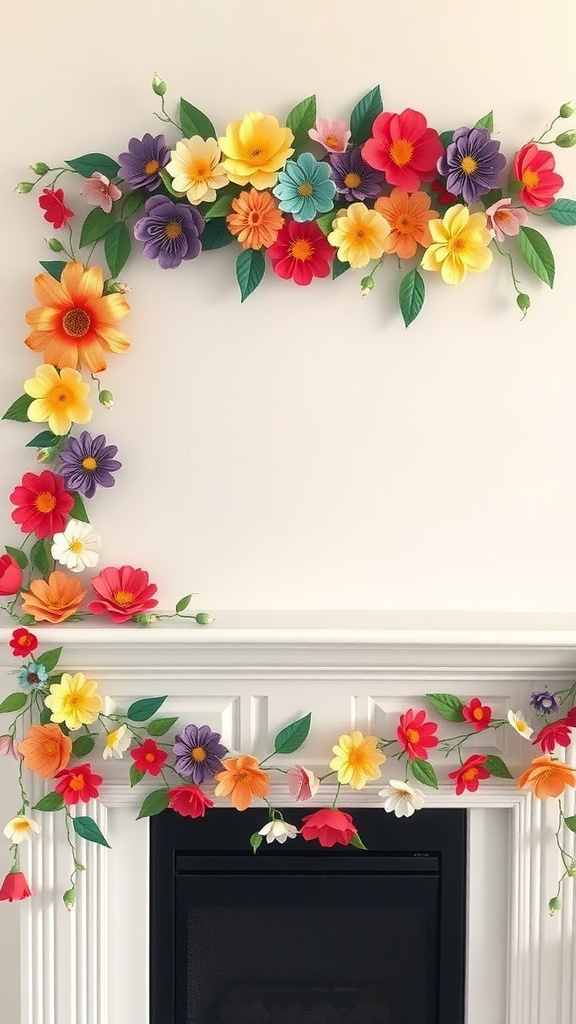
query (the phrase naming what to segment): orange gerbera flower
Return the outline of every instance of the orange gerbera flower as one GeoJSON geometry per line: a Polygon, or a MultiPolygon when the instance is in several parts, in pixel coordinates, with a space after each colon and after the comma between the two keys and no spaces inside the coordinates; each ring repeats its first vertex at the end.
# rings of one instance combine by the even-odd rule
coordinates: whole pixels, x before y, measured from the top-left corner
{"type": "Polygon", "coordinates": [[[438,217],[438,213],[430,210],[431,197],[422,192],[414,192],[410,194],[401,188],[395,187],[389,197],[381,197],[374,203],[374,208],[383,215],[392,230],[384,242],[384,252],[394,253],[401,259],[409,259],[415,255],[418,243],[426,248],[433,243],[428,226],[429,221],[438,217]]]}
{"type": "Polygon", "coordinates": [[[576,769],[546,756],[540,756],[533,760],[530,767],[519,777],[518,784],[519,788],[532,788],[535,796],[540,799],[545,799],[549,797],[558,797],[563,793],[566,786],[574,787],[576,783],[576,769]]]}
{"type": "Polygon", "coordinates": [[[259,249],[263,247],[267,248],[275,242],[279,231],[284,223],[284,219],[278,208],[277,202],[270,193],[259,191],[254,188],[249,191],[243,191],[237,198],[233,199],[231,204],[234,212],[226,217],[229,231],[238,238],[239,242],[244,249],[259,249]]]}
{"type": "Polygon", "coordinates": [[[72,740],[62,732],[58,725],[53,724],[31,726],[18,746],[19,753],[23,755],[26,768],[43,778],[52,778],[59,771],[65,768],[70,760],[72,749],[72,740]]]}
{"type": "Polygon", "coordinates": [[[249,807],[255,797],[267,797],[269,790],[269,778],[266,772],[259,768],[257,758],[249,755],[243,755],[237,758],[226,759],[222,761],[225,770],[215,775],[215,779],[218,783],[215,792],[216,796],[224,796],[229,797],[232,804],[239,811],[243,811],[249,807]]]}
{"type": "Polygon", "coordinates": [[[126,335],[114,328],[115,322],[127,315],[131,309],[122,294],[103,295],[103,275],[101,269],[96,267],[85,268],[81,262],[68,262],[64,268],[60,283],[46,273],[35,277],[34,288],[37,299],[42,305],[26,312],[26,321],[33,330],[24,343],[35,352],[44,352],[44,362],[52,364],[59,368],[68,367],[76,369],[79,363],[86,365],[94,374],[106,368],[105,352],[123,353],[130,345],[126,335]]]}
{"type": "Polygon", "coordinates": [[[55,571],[50,574],[48,582],[41,579],[33,580],[30,584],[30,591],[22,594],[23,600],[22,611],[33,616],[36,621],[48,621],[52,623],[59,623],[65,620],[75,613],[86,594],[78,579],[72,578],[59,571],[55,571]]]}

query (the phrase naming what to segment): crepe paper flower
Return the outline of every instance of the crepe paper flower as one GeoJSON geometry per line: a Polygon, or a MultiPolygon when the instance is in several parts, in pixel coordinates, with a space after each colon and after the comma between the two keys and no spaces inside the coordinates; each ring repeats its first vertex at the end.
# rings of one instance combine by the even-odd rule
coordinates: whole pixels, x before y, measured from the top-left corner
{"type": "Polygon", "coordinates": [[[134,236],[139,240],[144,242],[143,255],[149,259],[157,259],[161,269],[175,269],[183,262],[197,258],[202,248],[199,236],[204,229],[205,223],[198,211],[194,208],[158,195],[148,200],[145,205],[145,216],[137,221],[134,227],[134,236]]]}
{"type": "Polygon", "coordinates": [[[469,272],[481,272],[487,270],[492,263],[493,255],[489,247],[492,237],[487,228],[487,219],[485,213],[470,214],[469,209],[460,203],[448,209],[442,220],[430,220],[429,229],[434,243],[425,250],[421,263],[423,269],[431,271],[440,271],[443,281],[448,284],[462,284],[469,272]]]}
{"type": "Polygon", "coordinates": [[[438,179],[431,184],[431,191],[437,195],[437,202],[441,205],[449,205],[457,201],[457,197],[447,190],[444,183],[438,179]]]}
{"type": "Polygon", "coordinates": [[[181,816],[195,818],[204,817],[206,810],[214,806],[214,802],[196,785],[183,785],[174,788],[168,791],[169,807],[181,816]]]}
{"type": "Polygon", "coordinates": [[[7,554],[5,554],[0,557],[0,596],[10,596],[19,592],[22,585],[23,576],[23,572],[13,557],[7,554]]]}
{"type": "Polygon", "coordinates": [[[336,808],[326,808],[317,811],[310,815],[304,817],[301,832],[302,838],[307,841],[317,840],[322,847],[332,847],[336,844],[347,846],[353,837],[358,834],[351,815],[336,808]]]}
{"type": "Polygon", "coordinates": [[[50,574],[48,582],[41,579],[32,580],[29,586],[29,591],[22,593],[23,602],[21,609],[23,613],[31,614],[37,622],[46,621],[56,624],[64,621],[77,612],[78,608],[86,594],[79,580],[70,577],[60,571],[56,570],[50,574]]]}
{"type": "Polygon", "coordinates": [[[396,732],[397,739],[403,749],[407,753],[410,760],[418,758],[428,760],[428,750],[437,747],[439,740],[436,735],[437,729],[437,724],[431,721],[426,721],[426,710],[421,710],[415,713],[410,709],[400,716],[399,723],[396,732]]]}
{"type": "Polygon", "coordinates": [[[533,745],[539,744],[543,752],[553,753],[555,749],[556,745],[566,748],[571,744],[571,731],[569,726],[565,720],[544,725],[532,742],[533,745]]]}
{"type": "Polygon", "coordinates": [[[88,610],[97,615],[107,613],[112,621],[118,623],[127,621],[137,614],[148,611],[159,603],[153,597],[157,590],[157,585],[149,583],[149,576],[146,571],[124,564],[121,568],[109,567],[103,569],[99,575],[92,580],[92,586],[99,599],[89,603],[88,610]]]}
{"type": "MultiPolygon", "coordinates": [[[[129,749],[132,739],[131,733],[127,729],[126,725],[120,725],[119,727],[108,734],[102,756],[104,760],[113,759],[122,759],[125,752],[129,749]]],[[[104,707],[104,713],[107,714],[106,710],[104,707]]]]}
{"type": "Polygon", "coordinates": [[[64,769],[58,772],[54,777],[59,780],[55,787],[55,792],[61,794],[66,805],[76,805],[80,801],[87,803],[91,800],[99,797],[99,787],[103,781],[103,777],[93,772],[90,764],[86,763],[71,769],[64,769]]]}
{"type": "Polygon", "coordinates": [[[544,716],[557,713],[560,706],[555,694],[547,690],[541,691],[533,692],[531,696],[530,705],[537,715],[544,716]]]}
{"type": "Polygon", "coordinates": [[[309,285],[314,277],[323,278],[329,276],[334,250],[315,222],[300,223],[288,217],[277,237],[276,241],[268,250],[274,273],[284,279],[291,279],[299,286],[309,285]]]}
{"type": "Polygon", "coordinates": [[[100,207],[105,213],[110,213],[114,202],[122,198],[122,191],[104,175],[96,171],[81,186],[80,191],[84,196],[88,205],[100,207]]]}
{"type": "Polygon", "coordinates": [[[288,789],[292,798],[298,801],[306,801],[311,799],[317,792],[320,785],[320,781],[313,771],[309,770],[302,766],[297,764],[288,770],[287,777],[288,789]]]}
{"type": "Polygon", "coordinates": [[[389,224],[378,211],[370,209],[363,203],[353,203],[344,211],[340,211],[332,224],[332,230],[328,237],[329,243],[337,248],[337,253],[339,261],[350,263],[351,267],[360,268],[365,266],[372,260],[379,259],[384,253],[386,239],[391,231],[389,224]]]}
{"type": "Polygon", "coordinates": [[[0,756],[4,756],[11,755],[14,759],[18,759],[19,757],[13,738],[9,735],[0,736],[0,756]]]}
{"type": "Polygon", "coordinates": [[[228,797],[233,806],[239,811],[243,811],[248,808],[256,797],[264,798],[268,796],[270,784],[268,774],[259,768],[258,758],[248,755],[242,755],[236,758],[230,758],[223,760],[223,771],[215,775],[215,779],[218,784],[215,791],[216,796],[228,797]]]}
{"type": "Polygon", "coordinates": [[[64,435],[68,433],[73,423],[85,424],[92,419],[92,409],[86,400],[90,390],[90,385],[83,382],[81,375],[77,370],[65,367],[59,371],[51,364],[44,364],[36,368],[35,377],[24,381],[24,392],[34,399],[28,408],[27,415],[29,420],[36,423],[47,422],[50,430],[57,435],[64,435]]]}
{"type": "Polygon", "coordinates": [[[491,721],[492,713],[491,707],[482,704],[479,698],[475,697],[467,705],[462,706],[462,714],[465,720],[477,731],[481,731],[488,727],[491,721]]]}
{"type": "Polygon", "coordinates": [[[280,126],[276,117],[264,114],[259,111],[251,111],[246,114],[243,119],[231,122],[227,126],[225,136],[218,139],[219,145],[225,157],[223,166],[231,182],[244,186],[250,184],[260,190],[275,186],[278,177],[277,173],[285,164],[294,151],[291,147],[294,137],[289,128],[280,126]]]}
{"type": "Polygon", "coordinates": [[[389,813],[393,812],[396,817],[409,817],[424,806],[425,797],[422,791],[409,785],[408,783],[397,780],[391,779],[387,785],[377,794],[385,800],[384,810],[389,813]]]}
{"type": "Polygon", "coordinates": [[[428,126],[424,115],[408,108],[399,114],[384,112],[377,116],[372,127],[372,137],[363,145],[362,156],[369,165],[384,172],[387,182],[411,192],[418,190],[422,181],[432,181],[436,176],[436,165],[443,152],[443,147],[437,132],[428,126]]]}
{"type": "Polygon", "coordinates": [[[43,778],[51,778],[60,770],[68,765],[72,752],[72,740],[62,732],[58,725],[54,724],[34,725],[29,727],[23,739],[18,745],[18,753],[23,756],[25,768],[43,778]]]}
{"type": "Polygon", "coordinates": [[[249,191],[243,191],[237,198],[231,199],[232,212],[226,218],[228,229],[238,240],[243,249],[255,249],[268,248],[276,241],[280,229],[284,223],[284,218],[278,209],[277,200],[267,191],[262,192],[253,188],[249,191]]]}
{"type": "Polygon", "coordinates": [[[5,827],[3,833],[6,838],[10,840],[13,845],[19,845],[24,841],[29,840],[33,835],[41,833],[41,826],[26,815],[20,814],[9,821],[5,827]]]}
{"type": "Polygon", "coordinates": [[[509,723],[519,735],[528,740],[532,735],[534,730],[530,727],[528,725],[522,713],[519,711],[515,713],[511,710],[508,710],[507,719],[509,723]]]}
{"type": "Polygon", "coordinates": [[[130,751],[130,754],[134,761],[135,766],[138,771],[150,774],[155,777],[160,774],[166,761],[168,756],[167,752],[163,751],[153,739],[147,739],[140,746],[130,751]]]}
{"type": "Polygon", "coordinates": [[[67,516],[74,504],[74,498],[66,491],[64,479],[48,470],[44,470],[39,474],[25,473],[20,484],[10,495],[11,502],[17,506],[11,514],[13,521],[19,525],[24,533],[35,532],[38,538],[45,538],[63,530],[67,516]]]}
{"type": "Polygon", "coordinates": [[[31,896],[32,894],[24,874],[14,867],[6,876],[0,888],[0,901],[20,901],[31,896]]]}
{"type": "Polygon", "coordinates": [[[555,159],[551,152],[541,149],[535,143],[529,143],[517,152],[514,158],[513,170],[515,178],[524,185],[519,194],[519,199],[528,207],[534,209],[542,209],[548,207],[554,202],[556,194],[563,186],[564,182],[562,177],[555,172],[555,159]]]}
{"type": "Polygon", "coordinates": [[[380,778],[381,774],[379,766],[386,761],[386,755],[377,749],[378,738],[373,736],[364,737],[362,732],[355,730],[349,735],[341,735],[337,745],[333,746],[332,750],[335,756],[330,763],[330,769],[337,772],[338,782],[358,790],[363,788],[368,780],[380,778]]]}
{"type": "Polygon", "coordinates": [[[18,657],[25,657],[34,652],[38,646],[38,638],[25,627],[19,627],[13,631],[9,644],[12,649],[13,656],[18,657]]]}
{"type": "Polygon", "coordinates": [[[438,161],[437,167],[440,174],[446,178],[446,187],[452,194],[463,197],[465,203],[470,204],[489,192],[500,187],[500,176],[506,165],[506,158],[500,151],[500,143],[492,139],[486,128],[475,128],[461,127],[455,131],[451,142],[438,161]]]}
{"type": "Polygon", "coordinates": [[[568,712],[564,720],[570,728],[576,728],[576,706],[573,706],[568,712]]]}
{"type": "Polygon", "coordinates": [[[499,242],[504,241],[505,237],[518,235],[520,227],[526,223],[527,219],[527,212],[522,208],[515,208],[511,206],[512,199],[508,198],[503,198],[486,209],[486,214],[488,221],[489,228],[493,231],[496,238],[499,242]]]}
{"type": "Polygon", "coordinates": [[[24,690],[30,692],[45,685],[48,679],[48,673],[45,667],[39,662],[32,661],[27,665],[23,665],[18,672],[18,685],[24,690]]]}
{"type": "Polygon", "coordinates": [[[194,783],[201,784],[210,779],[222,768],[222,757],[227,753],[227,749],[221,742],[221,734],[212,731],[208,725],[198,727],[194,725],[189,725],[175,738],[174,751],[175,761],[174,765],[175,769],[179,774],[192,779],[194,783]]]}
{"type": "Polygon", "coordinates": [[[80,572],[87,568],[94,568],[98,562],[101,545],[101,539],[95,532],[91,524],[74,519],[70,519],[64,531],[54,535],[51,552],[53,558],[72,572],[80,572]]]}
{"type": "Polygon", "coordinates": [[[65,227],[70,219],[74,216],[74,212],[66,207],[64,199],[64,193],[62,189],[44,188],[38,200],[38,204],[44,212],[44,219],[58,229],[65,227]]]}
{"type": "Polygon", "coordinates": [[[114,458],[118,450],[116,445],[108,445],[104,434],[93,436],[87,431],[83,431],[78,438],[69,438],[65,447],[60,453],[61,464],[60,472],[70,490],[78,491],[88,498],[92,498],[96,492],[97,487],[111,487],[116,483],[112,474],[122,467],[122,463],[114,458]]]}
{"type": "Polygon", "coordinates": [[[315,128],[309,129],[308,134],[311,139],[319,144],[330,153],[344,153],[346,149],[351,136],[351,132],[346,122],[342,120],[329,120],[325,118],[317,118],[315,128]]]}
{"type": "Polygon", "coordinates": [[[126,336],[116,328],[116,322],[128,314],[130,308],[123,294],[117,293],[103,295],[104,282],[102,270],[96,266],[85,269],[83,263],[72,261],[65,265],[59,282],[48,274],[40,274],[35,278],[34,287],[36,298],[42,305],[26,312],[26,322],[33,330],[24,343],[35,352],[43,352],[45,362],[60,368],[67,367],[76,369],[79,364],[87,366],[92,373],[98,373],[106,369],[106,353],[120,354],[126,351],[130,344],[126,336]]]}
{"type": "Polygon", "coordinates": [[[132,185],[134,190],[142,186],[149,191],[154,191],[160,186],[161,182],[159,171],[167,165],[170,159],[170,151],[163,134],[154,137],[147,132],[142,139],[132,138],[128,144],[128,151],[123,153],[118,157],[120,177],[132,185]]]}
{"type": "Polygon", "coordinates": [[[258,834],[265,837],[267,844],[277,841],[281,844],[285,843],[287,839],[294,839],[298,835],[298,831],[297,827],[281,819],[274,819],[265,824],[258,832],[258,834]]]}
{"type": "Polygon", "coordinates": [[[438,213],[430,209],[431,198],[424,192],[409,193],[399,188],[394,188],[389,197],[382,197],[376,200],[374,207],[385,219],[391,229],[390,234],[384,239],[384,252],[396,254],[400,259],[409,259],[415,255],[418,245],[428,247],[432,241],[429,229],[429,221],[438,218],[438,213]]]}
{"type": "Polygon", "coordinates": [[[484,766],[487,759],[486,755],[473,754],[455,771],[448,773],[449,777],[455,780],[455,789],[456,795],[460,795],[466,790],[470,792],[476,792],[479,786],[480,781],[484,780],[490,777],[490,773],[484,766]]]}
{"type": "Polygon", "coordinates": [[[536,798],[543,799],[560,797],[567,786],[572,787],[576,786],[576,769],[568,765],[552,759],[547,756],[540,756],[532,760],[530,767],[518,779],[518,788],[531,788],[536,798]]]}
{"type": "Polygon", "coordinates": [[[190,203],[195,206],[202,202],[213,202],[216,198],[216,190],[228,185],[228,177],[221,162],[221,151],[215,139],[211,138],[204,140],[198,134],[189,139],[182,139],[177,142],[175,150],[171,150],[171,159],[165,168],[173,180],[171,185],[175,191],[186,195],[190,203]]]}
{"type": "Polygon", "coordinates": [[[278,183],[273,190],[273,194],[280,200],[279,205],[280,210],[291,214],[296,222],[309,222],[319,214],[328,212],[333,209],[336,187],[330,176],[330,165],[318,162],[312,154],[305,152],[295,161],[290,160],[286,163],[285,170],[278,173],[278,183]]]}
{"type": "Polygon", "coordinates": [[[60,682],[52,684],[50,688],[50,694],[44,699],[45,706],[51,710],[51,721],[57,723],[64,723],[70,731],[75,731],[83,726],[92,724],[97,718],[103,707],[103,700],[97,692],[98,684],[96,680],[87,680],[83,673],[79,672],[73,675],[69,673],[63,673],[60,682]]]}
{"type": "Polygon", "coordinates": [[[361,147],[358,146],[346,152],[330,156],[331,175],[337,192],[349,202],[360,201],[380,195],[384,178],[382,171],[374,169],[362,158],[361,147]]]}

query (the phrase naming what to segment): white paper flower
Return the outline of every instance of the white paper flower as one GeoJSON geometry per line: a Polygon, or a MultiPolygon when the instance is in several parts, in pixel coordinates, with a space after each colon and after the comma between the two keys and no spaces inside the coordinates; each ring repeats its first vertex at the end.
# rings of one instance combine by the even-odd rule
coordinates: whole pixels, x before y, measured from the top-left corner
{"type": "Polygon", "coordinates": [[[19,815],[10,820],[4,829],[4,836],[14,844],[18,845],[31,837],[31,833],[40,833],[41,827],[34,821],[25,815],[19,815]]]}
{"type": "Polygon", "coordinates": [[[125,725],[120,725],[117,729],[108,734],[102,756],[106,759],[114,758],[122,760],[124,752],[128,750],[130,746],[132,738],[125,725]]]}
{"type": "Polygon", "coordinates": [[[528,725],[524,717],[520,711],[516,712],[516,713],[509,709],[507,717],[509,723],[516,731],[519,735],[528,740],[529,740],[532,735],[534,730],[528,725]]]}
{"type": "Polygon", "coordinates": [[[424,794],[421,790],[411,787],[408,783],[391,779],[388,785],[379,791],[378,795],[386,800],[384,806],[385,812],[393,812],[398,818],[412,816],[416,810],[420,809],[424,806],[425,800],[424,794]]]}
{"type": "Polygon", "coordinates": [[[275,840],[282,844],[288,839],[294,839],[298,833],[298,829],[294,826],[281,819],[274,819],[266,824],[263,828],[259,830],[259,834],[266,837],[267,843],[271,843],[275,840]]]}
{"type": "Polygon", "coordinates": [[[101,545],[100,537],[95,533],[91,524],[74,519],[70,519],[63,533],[55,533],[51,550],[52,557],[73,572],[80,572],[87,568],[95,567],[99,559],[99,553],[101,545]]]}

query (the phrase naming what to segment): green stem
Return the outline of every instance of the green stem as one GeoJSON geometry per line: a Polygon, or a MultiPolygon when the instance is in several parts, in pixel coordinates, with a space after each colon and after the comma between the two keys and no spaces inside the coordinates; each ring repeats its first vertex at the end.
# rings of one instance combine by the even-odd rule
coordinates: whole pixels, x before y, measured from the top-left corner
{"type": "Polygon", "coordinates": [[[164,96],[160,96],[161,103],[162,115],[154,111],[154,115],[160,120],[166,123],[169,123],[176,127],[184,135],[184,131],[180,124],[173,120],[168,114],[165,107],[165,101],[164,96]]]}
{"type": "Polygon", "coordinates": [[[501,256],[508,260],[510,268],[510,271],[514,287],[517,294],[522,294],[521,286],[519,288],[520,283],[516,277],[514,270],[514,263],[511,255],[505,251],[501,249],[495,238],[493,241],[495,247],[501,256]]]}
{"type": "Polygon", "coordinates": [[[341,783],[338,783],[337,790],[332,805],[332,809],[336,809],[341,787],[341,783]]]}
{"type": "Polygon", "coordinates": [[[552,121],[548,127],[544,130],[541,136],[538,139],[530,141],[537,143],[550,144],[554,142],[554,139],[548,140],[544,140],[544,136],[551,131],[556,122],[561,119],[561,115],[557,115],[552,121]]]}

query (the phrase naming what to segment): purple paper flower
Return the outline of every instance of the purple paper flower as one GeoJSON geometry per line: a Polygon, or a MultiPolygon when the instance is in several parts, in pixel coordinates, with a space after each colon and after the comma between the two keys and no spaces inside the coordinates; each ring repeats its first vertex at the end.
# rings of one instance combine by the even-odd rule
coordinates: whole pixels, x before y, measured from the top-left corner
{"type": "Polygon", "coordinates": [[[202,726],[188,725],[181,734],[177,735],[174,743],[175,767],[176,771],[186,778],[191,778],[194,783],[199,785],[212,778],[221,768],[221,759],[227,752],[227,748],[220,743],[221,735],[212,731],[207,725],[202,726]]]}
{"type": "Polygon", "coordinates": [[[542,691],[533,692],[530,702],[530,706],[534,709],[537,715],[545,716],[555,714],[559,708],[559,704],[556,695],[547,690],[542,691]]]}
{"type": "Polygon", "coordinates": [[[120,154],[118,161],[120,165],[120,177],[131,184],[134,189],[144,186],[148,191],[153,191],[159,187],[161,180],[159,173],[160,169],[166,166],[170,159],[170,148],[166,145],[164,134],[154,137],[147,132],[141,140],[134,138],[130,139],[127,152],[120,154]]]}
{"type": "Polygon", "coordinates": [[[101,434],[94,437],[87,431],[83,431],[78,438],[71,437],[68,441],[66,447],[60,454],[61,464],[60,472],[70,490],[78,491],[88,498],[92,498],[98,487],[111,487],[116,483],[112,473],[120,469],[122,464],[114,458],[118,450],[116,445],[107,445],[105,435],[101,434]]]}
{"type": "Polygon", "coordinates": [[[465,203],[470,204],[501,185],[500,175],[506,165],[506,157],[499,152],[500,143],[492,139],[488,131],[483,128],[471,128],[463,127],[454,132],[453,139],[439,160],[437,166],[440,174],[447,177],[446,188],[452,194],[463,197],[465,203]]]}
{"type": "Polygon", "coordinates": [[[380,194],[384,177],[383,173],[369,166],[363,159],[361,153],[362,147],[358,146],[344,153],[331,155],[329,159],[332,169],[332,179],[335,184],[337,192],[350,202],[363,201],[367,198],[371,198],[380,194]]]}
{"type": "Polygon", "coordinates": [[[169,199],[158,196],[149,199],[145,205],[146,216],[137,221],[134,227],[134,234],[137,239],[145,242],[143,253],[148,259],[157,259],[161,268],[170,269],[178,267],[182,261],[194,259],[200,254],[202,247],[199,237],[205,226],[205,222],[195,207],[186,204],[176,203],[169,199]]]}

